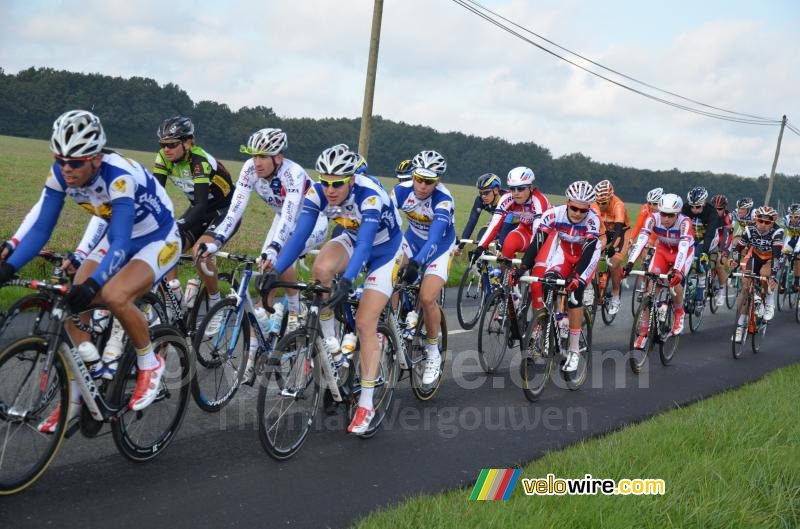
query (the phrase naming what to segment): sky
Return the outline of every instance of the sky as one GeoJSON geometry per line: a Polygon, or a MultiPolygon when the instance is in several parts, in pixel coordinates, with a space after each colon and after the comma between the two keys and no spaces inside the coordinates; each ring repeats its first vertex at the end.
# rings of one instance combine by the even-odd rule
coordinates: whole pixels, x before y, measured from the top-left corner
{"type": "MultiPolygon", "coordinates": [[[[385,0],[373,113],[389,119],[481,136],[501,137],[513,142],[532,141],[548,149],[556,157],[579,151],[597,161],[651,169],[705,170],[751,176],[770,173],[779,127],[746,125],[706,118],[656,103],[606,82],[561,61],[487,23],[450,0],[385,0]]],[[[0,19],[0,67],[10,74],[32,66],[127,77],[141,76],[181,86],[194,101],[213,100],[232,107],[264,105],[285,117],[357,117],[361,115],[373,4],[371,0],[230,0],[226,2],[136,0],[3,0],[3,15],[0,19]]],[[[800,1],[683,0],[642,2],[623,0],[590,1],[482,0],[487,7],[544,36],[595,61],[659,87],[721,108],[778,119],[784,114],[800,128],[800,1]]],[[[777,171],[800,175],[800,137],[786,130],[777,171]]]]}

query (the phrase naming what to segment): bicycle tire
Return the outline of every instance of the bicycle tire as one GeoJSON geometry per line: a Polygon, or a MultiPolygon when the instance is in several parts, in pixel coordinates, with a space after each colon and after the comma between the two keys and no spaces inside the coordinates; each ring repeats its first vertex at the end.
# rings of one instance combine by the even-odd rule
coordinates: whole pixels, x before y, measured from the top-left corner
{"type": "MultiPolygon", "coordinates": [[[[197,294],[193,305],[186,315],[186,320],[185,325],[191,337],[197,334],[198,329],[198,325],[202,323],[205,316],[213,307],[208,305],[208,290],[203,282],[197,294]]],[[[220,272],[217,277],[219,283],[226,282],[230,284],[233,290],[238,290],[238,282],[232,278],[231,274],[227,272],[220,272]]]]}
{"type": "MultiPolygon", "coordinates": [[[[48,379],[48,384],[57,384],[53,391],[53,397],[58,399],[57,405],[61,406],[58,426],[53,434],[44,436],[36,431],[36,424],[44,417],[48,416],[47,410],[56,408],[50,406],[54,401],[50,400],[44,409],[36,410],[33,417],[16,422],[9,421],[4,410],[0,415],[0,462],[0,496],[13,494],[23,491],[37,481],[49,466],[60,449],[66,432],[68,407],[60,404],[70,402],[70,386],[68,379],[66,364],[61,352],[57,352],[48,379]],[[30,448],[35,439],[49,439],[49,446],[40,452],[36,450],[35,459],[30,466],[19,470],[16,475],[7,475],[9,468],[5,465],[19,464],[21,460],[19,452],[12,449],[13,454],[5,454],[10,440],[20,440],[23,449],[30,448]],[[27,441],[26,433],[35,435],[27,441]]],[[[33,380],[30,376],[38,362],[38,356],[47,354],[47,343],[42,337],[33,336],[14,341],[0,353],[0,402],[9,401],[3,396],[14,392],[9,380],[2,376],[3,367],[10,362],[21,362],[26,351],[32,352],[33,356],[28,371],[18,389],[17,394],[22,391],[22,386],[29,382],[37,385],[39,380],[33,380]]],[[[14,378],[18,378],[18,367],[13,370],[14,378]]]]}
{"type": "MultiPolygon", "coordinates": [[[[411,385],[413,395],[419,400],[424,402],[432,399],[436,394],[440,388],[445,378],[445,371],[447,356],[447,322],[444,311],[440,306],[440,355],[441,359],[440,368],[440,374],[435,383],[426,386],[421,383],[422,371],[416,369],[416,366],[412,366],[411,385]]],[[[424,317],[420,316],[418,324],[416,336],[420,336],[424,323],[424,317]]]]}
{"type": "Polygon", "coordinates": [[[610,301],[612,296],[606,296],[606,293],[612,289],[610,271],[605,273],[608,274],[606,290],[600,299],[602,300],[601,313],[602,319],[605,325],[610,326],[613,322],[619,312],[612,314],[609,313],[608,304],[610,301]]]}
{"type": "Polygon", "coordinates": [[[751,349],[754,354],[759,354],[761,347],[761,343],[766,333],[768,325],[766,321],[757,321],[760,319],[756,318],[755,327],[755,331],[751,337],[751,349]]]}
{"type": "Polygon", "coordinates": [[[679,345],[680,335],[673,335],[672,330],[674,323],[674,304],[670,294],[666,292],[661,295],[668,299],[667,316],[666,320],[659,325],[659,357],[663,366],[668,366],[672,361],[679,345]]]}
{"type": "Polygon", "coordinates": [[[544,315],[538,320],[541,329],[536,337],[532,336],[534,327],[538,321],[533,319],[529,324],[524,336],[524,346],[521,357],[520,370],[523,394],[529,402],[538,402],[546,386],[552,375],[553,366],[555,362],[555,337],[558,330],[552,325],[549,334],[546,328],[550,323],[548,316],[544,315]],[[534,354],[530,351],[544,352],[544,354],[534,354]]]}
{"type": "Polygon", "coordinates": [[[706,297],[704,296],[702,303],[703,305],[698,316],[694,311],[688,313],[689,317],[690,331],[693,333],[697,332],[701,327],[705,310],[705,303],[706,297]]]}
{"type": "MultiPolygon", "coordinates": [[[[649,295],[645,295],[643,300],[639,307],[633,321],[629,339],[629,352],[630,350],[629,365],[632,372],[636,374],[640,373],[643,366],[647,363],[649,351],[653,348],[653,330],[648,328],[648,332],[644,349],[634,349],[634,343],[642,324],[641,320],[644,316],[645,311],[652,311],[653,307],[652,300],[649,295]]],[[[648,313],[647,318],[652,321],[651,314],[648,313]]]]}
{"type": "Polygon", "coordinates": [[[171,325],[162,324],[150,328],[151,340],[155,354],[162,356],[166,365],[162,379],[160,395],[148,407],[138,411],[131,410],[126,406],[136,384],[137,360],[132,342],[129,341],[110,389],[112,406],[125,406],[125,410],[111,425],[112,437],[119,452],[128,459],[135,462],[145,462],[153,459],[162,453],[174,440],[186,414],[194,365],[190,347],[177,329],[171,325]],[[166,426],[156,426],[150,439],[135,439],[133,434],[142,435],[148,423],[167,416],[164,412],[170,403],[175,410],[173,416],[166,421],[166,426]]]}
{"type": "Polygon", "coordinates": [[[707,285],[705,292],[705,296],[707,300],[709,308],[712,314],[716,314],[719,308],[716,303],[716,290],[714,286],[715,280],[717,276],[716,272],[713,268],[712,271],[708,276],[708,280],[707,285]]]}
{"type": "Polygon", "coordinates": [[[581,328],[581,335],[579,339],[579,348],[582,349],[578,367],[574,372],[567,373],[562,371],[563,376],[567,386],[571,391],[575,391],[581,388],[587,378],[591,366],[592,352],[592,325],[588,318],[588,311],[584,310],[584,315],[581,328]]]}
{"type": "MultiPolygon", "coordinates": [[[[735,312],[734,334],[731,336],[732,354],[734,359],[739,359],[742,355],[748,336],[748,331],[749,323],[744,327],[742,335],[742,341],[738,343],[735,340],[735,332],[739,324],[738,324],[740,316],[744,314],[744,308],[749,306],[751,303],[749,292],[742,297],[742,302],[738,309],[735,312]]],[[[748,320],[750,315],[751,307],[747,314],[748,320]]]]}
{"type": "Polygon", "coordinates": [[[459,286],[456,303],[458,321],[463,330],[471,330],[477,323],[481,315],[486,296],[482,281],[482,275],[474,266],[468,266],[462,275],[459,286]],[[470,312],[464,308],[465,295],[469,299],[469,291],[473,286],[477,288],[476,307],[474,316],[470,316],[470,312]],[[477,281],[472,285],[472,277],[477,281]],[[478,275],[471,275],[474,271],[478,275]]]}
{"type": "Polygon", "coordinates": [[[278,343],[269,358],[263,355],[257,364],[264,364],[257,369],[258,377],[258,388],[257,407],[259,438],[262,446],[269,456],[277,460],[284,460],[293,456],[301,449],[307,438],[319,408],[321,372],[319,362],[322,358],[316,350],[318,344],[308,344],[308,329],[302,328],[285,335],[278,343]],[[287,417],[288,412],[297,402],[311,404],[302,409],[298,406],[299,416],[294,413],[289,416],[293,421],[293,426],[288,428],[277,426],[279,421],[287,417]],[[277,443],[277,431],[300,434],[291,439],[287,446],[277,443]],[[268,399],[274,395],[280,404],[276,419],[272,420],[275,406],[267,406],[268,399]]]}
{"type": "Polygon", "coordinates": [[[643,287],[645,280],[643,276],[636,276],[633,287],[631,290],[631,313],[634,318],[639,306],[645,294],[646,293],[638,290],[643,287]]]}
{"type": "Polygon", "coordinates": [[[736,287],[737,281],[738,278],[733,279],[729,277],[725,283],[725,291],[726,305],[728,309],[733,309],[736,300],[738,296],[738,291],[736,287]]]}
{"type": "MultiPolygon", "coordinates": [[[[4,337],[6,333],[19,318],[22,313],[29,312],[38,311],[39,314],[35,317],[29,328],[20,337],[39,334],[42,327],[46,328],[47,324],[43,319],[49,318],[52,307],[52,299],[50,295],[40,292],[34,292],[16,300],[11,304],[7,310],[0,326],[0,343],[5,342],[4,337]]],[[[8,340],[9,344],[17,340],[8,340]]]]}
{"type": "Polygon", "coordinates": [[[192,379],[192,396],[199,408],[210,413],[217,413],[232,401],[241,385],[246,367],[250,341],[250,323],[246,313],[243,317],[236,341],[232,351],[229,345],[233,336],[226,331],[235,331],[234,325],[237,315],[237,301],[232,298],[225,298],[213,306],[205,316],[194,337],[193,347],[197,361],[195,375],[192,379]],[[219,332],[211,336],[205,336],[205,330],[212,320],[222,312],[219,332]]]}
{"type": "Polygon", "coordinates": [[[481,316],[478,337],[478,356],[481,367],[487,375],[495,373],[505,354],[508,347],[508,335],[510,328],[510,321],[507,308],[508,296],[506,290],[501,288],[494,291],[487,300],[481,316]],[[489,353],[488,349],[492,342],[489,338],[491,334],[499,337],[494,345],[499,345],[499,352],[489,353]],[[496,324],[499,318],[500,324],[496,324]]]}

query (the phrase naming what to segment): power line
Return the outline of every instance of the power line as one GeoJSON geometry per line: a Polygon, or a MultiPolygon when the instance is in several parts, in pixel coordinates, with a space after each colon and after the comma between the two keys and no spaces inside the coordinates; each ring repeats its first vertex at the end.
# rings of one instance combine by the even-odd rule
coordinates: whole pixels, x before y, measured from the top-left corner
{"type": "Polygon", "coordinates": [[[595,61],[563,46],[523,26],[484,6],[473,0],[464,0],[467,2],[474,5],[483,10],[526,32],[531,34],[544,41],[558,48],[584,60],[607,71],[611,72],[624,78],[655,90],[704,107],[727,113],[769,122],[773,123],[780,122],[770,118],[729,110],[704,103],[658,87],[625,74],[595,61]]]}
{"type": "MultiPolygon", "coordinates": [[[[780,123],[780,120],[768,120],[758,117],[752,118],[728,116],[709,111],[694,108],[662,98],[627,85],[589,69],[533,41],[511,28],[487,15],[469,3],[480,5],[470,0],[453,0],[453,2],[507,32],[547,53],[584,71],[629,91],[650,99],[679,109],[717,119],[745,124],[773,126],[780,123]]],[[[748,114],[734,113],[743,116],[749,116],[748,114]]],[[[707,105],[700,103],[706,107],[717,108],[707,105]]],[[[694,101],[689,99],[678,96],[689,101],[694,101]]],[[[730,113],[732,111],[722,110],[730,113]]],[[[661,92],[670,93],[665,91],[661,92]]]]}

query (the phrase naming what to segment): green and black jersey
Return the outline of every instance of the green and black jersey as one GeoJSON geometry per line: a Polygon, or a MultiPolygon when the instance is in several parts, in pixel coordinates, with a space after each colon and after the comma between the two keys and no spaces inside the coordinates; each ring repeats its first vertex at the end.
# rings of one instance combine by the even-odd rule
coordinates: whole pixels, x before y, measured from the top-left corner
{"type": "Polygon", "coordinates": [[[162,148],[156,155],[153,174],[165,187],[168,178],[186,195],[191,204],[189,208],[181,217],[180,223],[188,228],[203,220],[207,212],[216,210],[225,209],[229,206],[232,196],[233,186],[231,177],[224,165],[198,146],[193,145],[185,157],[177,162],[170,162],[165,155],[162,148]]]}

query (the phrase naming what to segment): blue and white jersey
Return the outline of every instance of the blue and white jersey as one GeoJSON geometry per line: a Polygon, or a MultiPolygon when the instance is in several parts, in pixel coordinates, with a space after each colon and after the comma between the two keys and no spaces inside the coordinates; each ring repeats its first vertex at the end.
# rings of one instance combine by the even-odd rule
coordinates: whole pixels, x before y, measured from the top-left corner
{"type": "Polygon", "coordinates": [[[322,186],[319,182],[315,182],[306,193],[302,212],[321,213],[345,229],[344,233],[355,240],[358,232],[363,222],[373,222],[377,213],[379,225],[374,241],[374,245],[382,244],[400,233],[395,208],[387,192],[377,180],[371,177],[363,175],[354,175],[355,182],[349,196],[341,205],[335,206],[329,205],[322,186]]]}
{"type": "Polygon", "coordinates": [[[69,196],[89,212],[107,221],[111,220],[112,201],[121,198],[131,198],[134,203],[134,220],[131,237],[137,238],[151,233],[166,225],[170,225],[174,222],[173,205],[165,190],[142,165],[115,152],[104,154],[99,170],[93,179],[84,186],[77,188],[67,187],[58,164],[54,162],[44,188],[69,196]]]}
{"type": "Polygon", "coordinates": [[[442,220],[448,224],[444,235],[444,239],[455,236],[454,223],[454,200],[450,192],[442,183],[438,183],[430,196],[424,199],[418,199],[414,192],[412,180],[397,184],[393,189],[392,198],[396,207],[407,217],[409,224],[406,235],[412,234],[422,240],[427,240],[430,229],[434,220],[442,220]]]}

